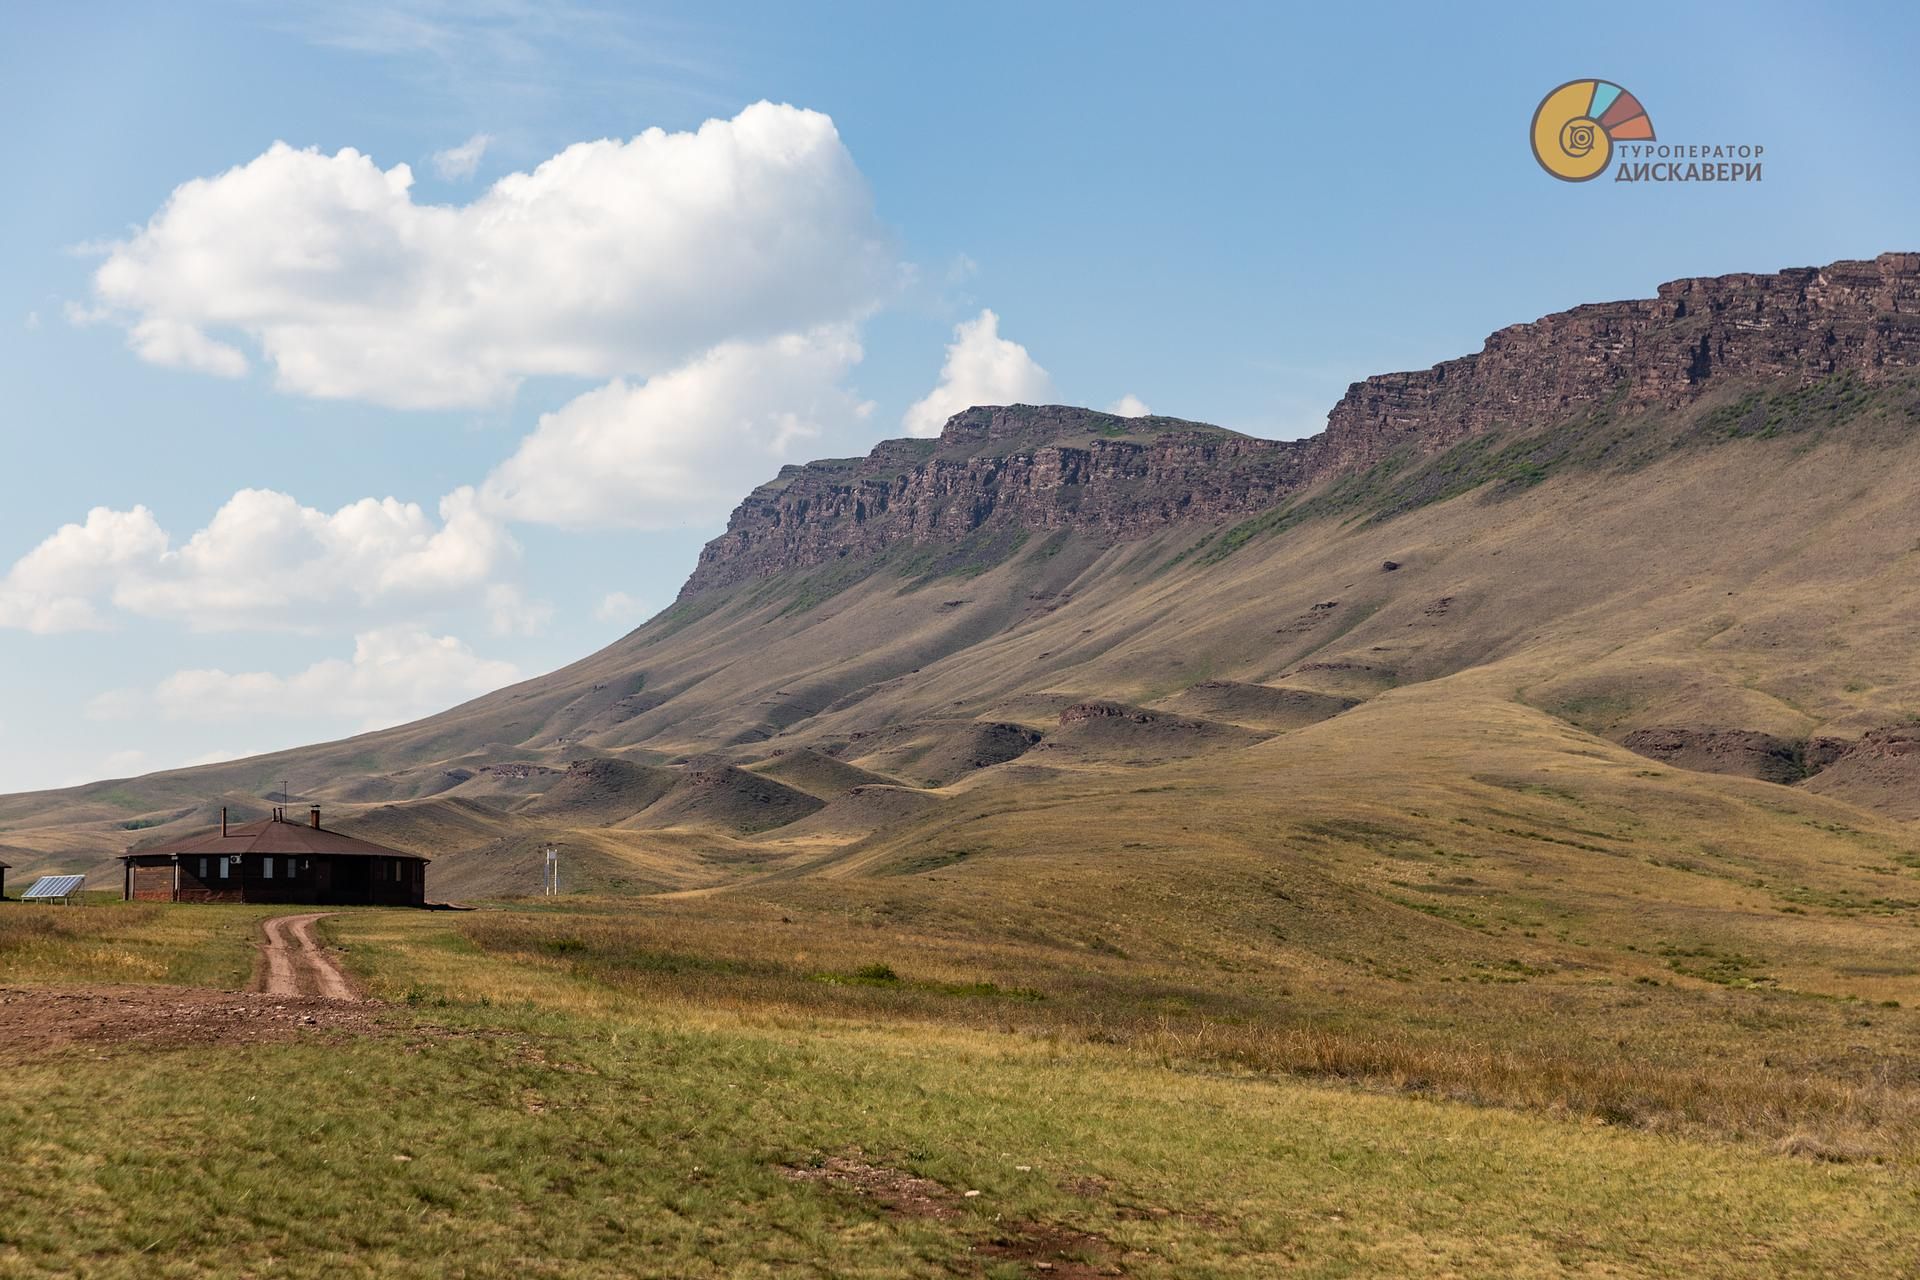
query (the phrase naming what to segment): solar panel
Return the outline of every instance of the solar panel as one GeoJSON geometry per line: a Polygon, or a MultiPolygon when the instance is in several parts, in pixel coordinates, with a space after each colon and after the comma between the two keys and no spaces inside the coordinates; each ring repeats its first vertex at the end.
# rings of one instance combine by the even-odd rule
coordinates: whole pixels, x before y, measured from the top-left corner
{"type": "Polygon", "coordinates": [[[85,875],[47,875],[39,878],[22,896],[22,901],[64,899],[79,891],[85,880],[85,875]]]}

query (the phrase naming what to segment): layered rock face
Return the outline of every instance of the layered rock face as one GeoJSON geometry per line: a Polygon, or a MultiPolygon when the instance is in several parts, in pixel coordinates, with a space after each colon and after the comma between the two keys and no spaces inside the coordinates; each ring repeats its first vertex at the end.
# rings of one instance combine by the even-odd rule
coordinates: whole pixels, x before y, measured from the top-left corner
{"type": "Polygon", "coordinates": [[[1700,394],[1711,380],[1738,377],[1804,382],[1848,370],[1869,381],[1890,371],[1920,367],[1920,254],[1890,252],[1870,261],[1848,261],[1773,274],[1684,279],[1660,286],[1654,299],[1589,305],[1497,331],[1478,354],[1443,363],[1425,371],[1377,376],[1353,385],[1331,413],[1315,465],[1317,476],[1370,464],[1412,439],[1427,447],[1443,447],[1493,426],[1545,424],[1622,395],[1630,406],[1679,405],[1700,394]]]}
{"type": "Polygon", "coordinates": [[[1427,453],[1495,428],[1544,426],[1620,396],[1629,407],[1685,404],[1719,380],[1742,377],[1803,384],[1845,370],[1867,381],[1920,367],[1920,254],[1885,254],[1872,261],[1842,261],[1827,267],[1676,281],[1659,287],[1656,298],[1585,306],[1496,332],[1480,352],[1421,371],[1377,376],[1353,385],[1331,412],[1326,431],[1308,440],[1276,443],[1174,418],[1125,419],[1064,406],[973,408],[952,418],[938,441],[886,440],[865,458],[789,466],[735,510],[727,531],[705,548],[682,596],[770,574],[867,556],[901,543],[952,543],[985,528],[1039,532],[1070,528],[1118,539],[1142,536],[1177,523],[1203,523],[1257,512],[1314,483],[1371,465],[1409,444],[1427,453]]]}
{"type": "Polygon", "coordinates": [[[1202,424],[1167,418],[1127,419],[1065,406],[1006,406],[970,409],[950,419],[939,441],[884,441],[866,458],[785,467],[774,481],[757,489],[735,510],[727,532],[706,546],[683,595],[789,569],[819,566],[848,556],[867,556],[903,542],[952,544],[987,526],[1038,532],[1073,528],[1124,540],[1178,523],[1211,521],[1270,505],[1307,482],[1309,450],[1302,442],[1269,442],[1202,424]]]}

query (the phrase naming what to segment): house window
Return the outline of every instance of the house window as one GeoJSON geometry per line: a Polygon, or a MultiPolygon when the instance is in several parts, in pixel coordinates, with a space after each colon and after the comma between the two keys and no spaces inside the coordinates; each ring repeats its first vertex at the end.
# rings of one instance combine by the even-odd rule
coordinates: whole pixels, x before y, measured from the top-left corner
{"type": "Polygon", "coordinates": [[[223,880],[229,877],[232,865],[237,859],[230,857],[222,857],[218,859],[220,876],[223,880]]]}
{"type": "Polygon", "coordinates": [[[209,860],[206,856],[199,857],[199,867],[198,876],[204,883],[209,877],[209,860]]]}
{"type": "Polygon", "coordinates": [[[268,879],[272,879],[274,875],[274,858],[270,855],[266,855],[263,861],[263,878],[268,879]]]}

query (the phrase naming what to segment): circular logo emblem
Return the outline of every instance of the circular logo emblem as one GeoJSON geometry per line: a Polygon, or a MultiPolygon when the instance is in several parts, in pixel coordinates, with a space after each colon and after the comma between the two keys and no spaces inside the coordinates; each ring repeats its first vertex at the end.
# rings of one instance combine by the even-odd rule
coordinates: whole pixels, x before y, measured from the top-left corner
{"type": "Polygon", "coordinates": [[[1634,96],[1613,82],[1586,78],[1561,85],[1543,98],[1532,117],[1531,144],[1536,161],[1552,176],[1568,182],[1585,182],[1601,174],[1610,162],[1615,140],[1653,141],[1655,136],[1649,116],[1634,96]]]}

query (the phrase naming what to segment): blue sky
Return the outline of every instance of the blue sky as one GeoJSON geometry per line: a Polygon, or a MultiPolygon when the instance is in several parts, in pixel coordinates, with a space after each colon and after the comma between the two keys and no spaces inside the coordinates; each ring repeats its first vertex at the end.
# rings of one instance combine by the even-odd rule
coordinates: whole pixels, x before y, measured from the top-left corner
{"type": "Polygon", "coordinates": [[[1609,6],[1604,15],[1534,6],[1115,7],[1083,5],[588,6],[412,3],[9,6],[0,16],[0,164],[11,179],[0,217],[0,792],[74,782],[313,741],[408,717],[586,654],[666,604],[735,499],[784,461],[860,452],[975,397],[1121,402],[1273,436],[1311,434],[1349,381],[1474,351],[1490,330],[1582,302],[1642,295],[1674,276],[1782,268],[1920,247],[1920,186],[1902,130],[1920,18],[1907,6],[1609,6]],[[1647,106],[1663,141],[1763,143],[1765,181],[1728,187],[1567,185],[1542,174],[1526,149],[1529,115],[1547,89],[1589,74],[1623,83],[1647,106]]]}

